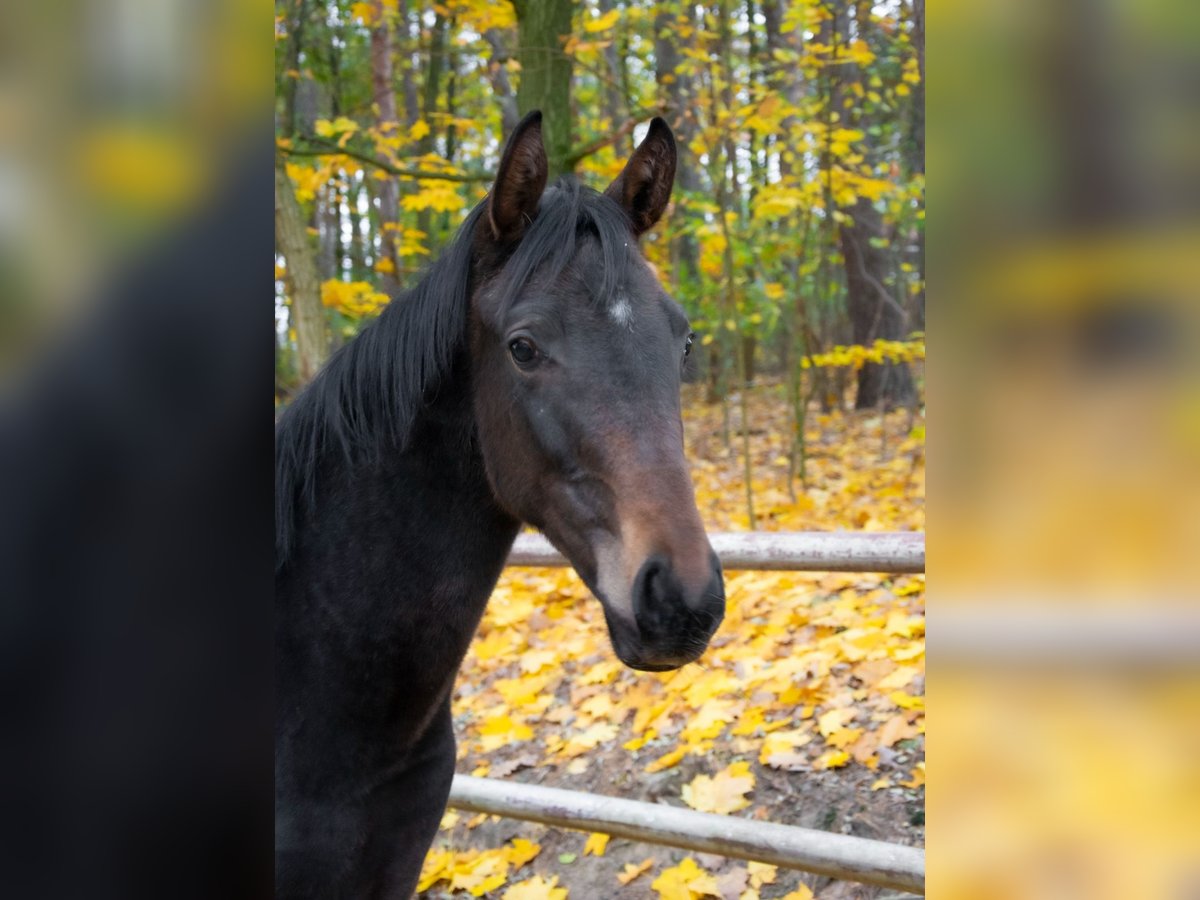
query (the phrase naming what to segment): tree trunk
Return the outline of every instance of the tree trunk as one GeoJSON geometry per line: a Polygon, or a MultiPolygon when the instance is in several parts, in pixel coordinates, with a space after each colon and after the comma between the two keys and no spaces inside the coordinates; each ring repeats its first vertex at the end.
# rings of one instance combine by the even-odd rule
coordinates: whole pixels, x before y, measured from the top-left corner
{"type": "MultiPolygon", "coordinates": [[[[675,219],[687,214],[687,197],[700,191],[699,173],[690,145],[696,124],[690,99],[694,88],[690,78],[676,70],[681,60],[677,43],[680,39],[674,26],[677,13],[661,4],[654,22],[655,40],[656,79],[660,102],[666,109],[677,142],[677,163],[675,183],[675,219]]],[[[671,258],[673,266],[673,282],[677,292],[680,287],[680,276],[685,275],[692,287],[700,282],[699,247],[695,236],[668,222],[674,234],[671,239],[671,258]]]]}
{"type": "Polygon", "coordinates": [[[295,329],[297,354],[297,373],[302,384],[309,382],[327,358],[328,343],[314,251],[309,243],[304,216],[295,195],[293,186],[280,161],[275,168],[275,213],[276,245],[286,261],[287,279],[291,289],[291,323],[295,329]]]}
{"type": "Polygon", "coordinates": [[[496,98],[500,105],[503,142],[507,140],[519,120],[517,101],[508,76],[507,64],[512,57],[509,49],[511,38],[510,33],[497,29],[489,29],[483,36],[492,49],[492,55],[488,65],[488,78],[496,98]]]}
{"type": "Polygon", "coordinates": [[[340,277],[339,252],[342,239],[341,218],[341,196],[332,179],[318,190],[315,204],[318,235],[318,274],[321,280],[340,277]]]}
{"type": "MultiPolygon", "coordinates": [[[[883,237],[882,217],[869,200],[860,197],[849,212],[854,224],[841,224],[839,230],[847,284],[847,302],[855,343],[866,346],[878,339],[901,340],[909,331],[907,311],[888,291],[884,282],[888,268],[886,251],[871,245],[871,239],[883,237]]],[[[902,363],[875,364],[867,363],[859,370],[856,409],[873,408],[882,402],[887,408],[910,405],[915,401],[914,383],[907,365],[902,363]]]]}
{"type": "Polygon", "coordinates": [[[550,179],[569,171],[572,144],[571,99],[572,59],[563,52],[564,41],[571,35],[574,0],[513,0],[518,22],[519,47],[517,53],[522,68],[517,97],[518,110],[522,116],[536,109],[543,113],[543,136],[548,158],[550,179]]]}
{"type": "Polygon", "coordinates": [[[307,16],[308,4],[307,0],[294,0],[292,5],[295,11],[288,25],[288,36],[283,81],[283,94],[284,106],[280,130],[282,136],[291,138],[297,130],[297,91],[300,78],[299,74],[292,76],[289,72],[300,72],[300,57],[307,16]]]}
{"type": "MultiPolygon", "coordinates": [[[[603,82],[601,89],[603,114],[608,120],[608,127],[613,130],[620,126],[628,116],[626,100],[623,92],[622,65],[616,40],[612,40],[602,51],[603,66],[603,82]]],[[[616,8],[616,0],[598,0],[597,9],[602,15],[616,8]]],[[[623,150],[627,152],[633,148],[631,135],[625,141],[614,146],[615,153],[620,157],[623,150]]]]}
{"type": "MultiPolygon", "coordinates": [[[[421,156],[435,152],[435,138],[432,123],[438,110],[438,101],[440,96],[442,77],[446,61],[446,47],[448,24],[448,19],[440,13],[436,15],[431,37],[429,55],[423,89],[422,117],[431,130],[418,141],[417,151],[421,156]]],[[[427,235],[426,241],[431,253],[436,255],[438,249],[437,241],[432,229],[433,215],[431,210],[424,209],[417,213],[417,228],[427,235]]]]}
{"type": "MultiPolygon", "coordinates": [[[[917,55],[920,83],[913,86],[911,96],[911,130],[907,156],[909,175],[925,173],[925,0],[913,0],[912,9],[913,26],[911,37],[917,55]]],[[[913,327],[923,330],[925,323],[925,229],[923,223],[919,223],[916,230],[915,241],[914,263],[921,283],[921,290],[912,297],[910,305],[914,318],[913,327]]]]}
{"type": "MultiPolygon", "coordinates": [[[[909,332],[909,317],[902,302],[891,294],[887,284],[891,268],[882,216],[869,199],[859,196],[853,205],[840,210],[849,219],[836,227],[836,236],[840,246],[846,282],[846,301],[854,343],[868,346],[878,339],[900,340],[909,332]],[[883,245],[873,247],[872,239],[883,245]]],[[[855,409],[874,408],[882,403],[887,408],[913,404],[915,396],[914,385],[907,364],[868,364],[858,370],[855,409]]],[[[851,40],[851,21],[860,40],[869,40],[870,3],[860,0],[852,5],[847,2],[836,3],[829,24],[829,43],[836,51],[851,40]],[[851,7],[855,14],[851,20],[851,7]]],[[[845,93],[843,85],[855,82],[860,74],[855,63],[826,66],[829,83],[829,113],[836,110],[843,113],[843,127],[854,128],[864,125],[855,108],[844,110],[841,100],[845,93]]],[[[866,147],[866,157],[871,158],[872,148],[866,147]]],[[[832,157],[827,157],[827,166],[833,167],[832,157]]],[[[827,204],[833,198],[827,188],[827,204]]],[[[827,118],[828,128],[834,124],[827,118]]]]}
{"type": "Polygon", "coordinates": [[[408,64],[401,66],[401,87],[406,112],[405,123],[410,126],[418,119],[420,112],[419,99],[416,81],[413,76],[417,66],[413,48],[418,45],[420,31],[419,12],[417,18],[416,37],[413,33],[411,17],[407,0],[399,0],[397,8],[397,21],[402,23],[400,33],[403,39],[403,57],[408,64]]]}
{"type": "MultiPolygon", "coordinates": [[[[394,87],[392,29],[382,0],[375,0],[375,12],[377,23],[371,30],[370,49],[372,94],[378,113],[380,130],[393,135],[399,127],[394,87]]],[[[384,293],[394,297],[399,293],[400,258],[396,252],[394,229],[385,226],[396,224],[399,220],[399,187],[395,178],[388,176],[378,184],[379,210],[380,257],[392,262],[393,272],[379,274],[380,285],[384,293]]]]}

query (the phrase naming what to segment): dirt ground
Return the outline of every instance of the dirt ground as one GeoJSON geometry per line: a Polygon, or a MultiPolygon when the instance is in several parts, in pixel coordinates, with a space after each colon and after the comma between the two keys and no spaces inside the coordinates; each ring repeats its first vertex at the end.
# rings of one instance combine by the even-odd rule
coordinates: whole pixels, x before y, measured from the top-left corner
{"type": "MultiPolygon", "coordinates": [[[[538,856],[511,874],[508,884],[535,876],[555,877],[573,900],[650,900],[659,896],[650,886],[656,875],[690,855],[728,890],[727,898],[738,898],[747,887],[747,862],[616,838],[609,842],[603,857],[583,853],[588,834],[491,816],[456,813],[450,817],[456,824],[440,832],[436,845],[457,849],[498,847],[519,837],[541,846],[538,856]],[[626,864],[639,864],[651,858],[654,865],[626,886],[616,879],[626,864]]],[[[825,771],[782,771],[754,764],[756,780],[751,806],[733,815],[914,846],[924,846],[924,788],[894,786],[872,791],[870,786],[884,774],[903,780],[915,762],[923,759],[924,737],[904,742],[895,754],[883,751],[877,773],[857,766],[825,771]]],[[[521,747],[461,759],[457,770],[467,773],[486,759],[493,777],[501,773],[509,780],[686,808],[680,799],[682,787],[698,775],[720,768],[739,757],[734,745],[718,748],[707,758],[687,756],[675,767],[648,775],[643,769],[659,752],[649,746],[634,752],[620,747],[628,726],[610,748],[598,747],[584,759],[587,768],[575,775],[566,771],[566,766],[522,765],[522,758],[533,760],[521,747]]],[[[774,882],[758,888],[762,900],[781,897],[807,884],[818,900],[843,900],[908,896],[891,891],[779,868],[774,882]]],[[[465,892],[450,892],[443,883],[418,895],[429,900],[470,896],[465,892]]],[[[507,885],[483,896],[501,897],[507,885]]]]}

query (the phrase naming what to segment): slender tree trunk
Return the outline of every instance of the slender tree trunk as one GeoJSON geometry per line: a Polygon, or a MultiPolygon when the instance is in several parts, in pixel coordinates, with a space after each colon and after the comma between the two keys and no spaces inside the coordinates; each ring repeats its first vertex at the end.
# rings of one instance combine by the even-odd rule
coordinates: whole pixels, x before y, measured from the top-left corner
{"type": "MultiPolygon", "coordinates": [[[[909,332],[907,312],[885,285],[884,278],[888,268],[888,257],[884,250],[873,245],[871,239],[881,239],[884,233],[882,217],[869,200],[860,197],[849,211],[853,223],[839,226],[847,283],[847,302],[855,343],[866,346],[878,339],[899,340],[909,332]]],[[[902,363],[868,364],[859,369],[856,409],[866,409],[881,405],[889,408],[913,403],[915,398],[913,381],[907,365],[902,363]]]]}
{"type": "MultiPolygon", "coordinates": [[[[380,130],[393,135],[399,127],[394,86],[392,28],[383,0],[375,0],[376,25],[371,30],[370,49],[372,96],[378,112],[380,130]]],[[[388,176],[377,187],[379,200],[378,217],[380,241],[380,257],[392,263],[393,271],[379,274],[379,281],[384,293],[395,297],[399,292],[400,258],[396,251],[394,230],[389,227],[399,222],[399,187],[395,178],[388,176]]]]}
{"type": "Polygon", "coordinates": [[[513,58],[510,49],[512,37],[511,33],[497,29],[489,29],[483,36],[493,51],[487,67],[488,78],[495,96],[500,106],[503,137],[506,141],[520,119],[515,93],[508,76],[507,63],[513,58]]]}
{"type": "MultiPolygon", "coordinates": [[[[627,107],[623,91],[622,64],[616,40],[612,40],[601,52],[604,63],[604,76],[601,90],[603,114],[608,120],[610,129],[616,129],[627,117],[627,107]]],[[[598,0],[597,9],[602,15],[617,8],[616,0],[598,0]]],[[[613,147],[619,157],[623,149],[630,149],[631,138],[626,138],[625,145],[619,144],[613,147]]]]}
{"type": "Polygon", "coordinates": [[[363,228],[364,224],[364,218],[359,206],[365,187],[364,181],[355,180],[351,182],[348,192],[347,202],[351,227],[351,235],[349,240],[348,253],[352,280],[362,280],[365,276],[366,270],[363,228]]]}
{"type": "Polygon", "coordinates": [[[688,196],[700,192],[700,182],[697,164],[690,146],[696,123],[691,103],[694,87],[691,78],[678,70],[681,60],[679,49],[680,39],[674,25],[680,14],[667,4],[660,4],[654,21],[655,39],[656,80],[660,102],[666,109],[677,142],[677,163],[675,185],[675,211],[669,224],[672,228],[671,251],[675,290],[679,292],[682,277],[686,278],[689,286],[695,288],[700,283],[699,246],[695,237],[681,228],[688,213],[688,196]]]}
{"type": "Polygon", "coordinates": [[[420,104],[417,84],[414,75],[418,65],[417,57],[414,51],[419,42],[420,27],[418,11],[415,36],[413,30],[413,18],[409,10],[408,0],[399,0],[397,8],[397,20],[401,25],[400,32],[402,47],[402,58],[406,64],[401,66],[401,92],[404,98],[405,116],[405,123],[409,126],[416,122],[420,114],[420,104]]]}
{"type": "MultiPolygon", "coordinates": [[[[431,35],[429,55],[423,89],[422,110],[422,117],[431,130],[418,141],[417,152],[422,155],[433,153],[435,149],[435,139],[433,125],[438,108],[443,72],[446,66],[446,46],[448,26],[448,19],[438,12],[431,35]]],[[[417,215],[417,228],[427,234],[427,245],[433,254],[437,253],[437,241],[432,229],[433,215],[431,210],[423,209],[417,215]]]]}
{"type": "MultiPolygon", "coordinates": [[[[925,0],[913,0],[911,13],[913,24],[911,38],[917,55],[920,83],[913,86],[911,97],[911,132],[908,144],[907,162],[910,174],[925,174],[925,0]]],[[[909,306],[913,314],[913,327],[923,330],[925,322],[925,230],[922,222],[916,227],[914,263],[919,276],[921,287],[918,293],[912,297],[909,306]]]]}
{"type": "Polygon", "coordinates": [[[339,246],[341,239],[341,197],[332,179],[317,192],[316,203],[318,226],[318,275],[323,280],[340,277],[341,273],[338,266],[339,246]]]}
{"type": "Polygon", "coordinates": [[[328,343],[314,251],[309,242],[303,213],[295,196],[294,188],[281,163],[277,163],[275,173],[275,222],[277,247],[286,260],[287,279],[290,286],[292,324],[296,332],[297,373],[302,384],[310,381],[327,358],[328,343]]]}
{"type": "Polygon", "coordinates": [[[299,81],[299,75],[293,76],[288,72],[299,72],[299,61],[303,43],[308,11],[308,0],[294,0],[291,4],[294,13],[289,22],[283,90],[284,108],[280,130],[284,137],[292,137],[297,129],[297,92],[299,81]]]}
{"type": "MultiPolygon", "coordinates": [[[[907,312],[888,287],[890,266],[888,251],[874,244],[884,243],[888,236],[884,228],[882,216],[869,199],[860,196],[852,206],[840,209],[846,219],[836,229],[845,271],[847,308],[854,344],[869,345],[879,338],[895,340],[904,338],[909,330],[907,312]]],[[[868,364],[858,370],[855,409],[867,409],[882,405],[887,408],[911,404],[915,395],[911,374],[905,364],[868,364]]],[[[833,0],[834,14],[828,22],[831,31],[829,43],[836,51],[850,41],[851,9],[855,12],[853,23],[859,39],[866,41],[870,36],[870,3],[860,1],[852,5],[844,0],[833,0]]],[[[859,78],[858,67],[850,63],[825,66],[829,84],[829,109],[847,113],[840,104],[847,84],[859,78]]],[[[858,115],[843,116],[843,128],[863,125],[858,115]]],[[[831,154],[827,154],[830,173],[834,164],[831,154]]],[[[833,199],[827,188],[827,204],[833,199]]],[[[873,154],[868,146],[867,158],[873,154]]]]}
{"type": "Polygon", "coordinates": [[[570,170],[572,142],[571,93],[572,61],[563,51],[564,42],[571,35],[574,0],[513,0],[518,22],[519,47],[517,51],[522,71],[516,98],[521,116],[538,109],[543,113],[543,136],[548,158],[550,179],[570,170]]]}

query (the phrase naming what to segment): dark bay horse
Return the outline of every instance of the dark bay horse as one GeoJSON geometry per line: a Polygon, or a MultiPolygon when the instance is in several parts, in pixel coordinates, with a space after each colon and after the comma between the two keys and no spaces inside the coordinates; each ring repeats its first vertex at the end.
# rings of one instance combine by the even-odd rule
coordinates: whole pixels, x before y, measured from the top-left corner
{"type": "Polygon", "coordinates": [[[637,250],[637,238],[659,219],[669,200],[676,163],[675,138],[658,118],[615,182],[601,195],[566,176],[549,189],[539,113],[531,113],[515,129],[503,153],[495,185],[417,286],[393,302],[334,358],[282,416],[276,431],[276,889],[278,897],[410,897],[445,807],[455,762],[450,706],[453,681],[522,521],[538,527],[564,553],[601,602],[616,655],[632,668],[662,672],[700,656],[724,614],[723,578],[700,521],[684,456],[679,391],[690,325],[637,250]]]}

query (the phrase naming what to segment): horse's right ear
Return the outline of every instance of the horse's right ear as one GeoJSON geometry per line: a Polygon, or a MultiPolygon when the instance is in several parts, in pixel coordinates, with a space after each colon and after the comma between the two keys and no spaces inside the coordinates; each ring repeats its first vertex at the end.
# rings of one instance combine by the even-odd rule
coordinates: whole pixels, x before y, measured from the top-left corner
{"type": "Polygon", "coordinates": [[[488,217],[493,237],[500,242],[514,242],[520,238],[534,218],[548,177],[548,161],[543,143],[541,126],[542,116],[541,111],[532,111],[524,117],[516,127],[509,139],[502,156],[496,180],[489,198],[488,217]]]}

